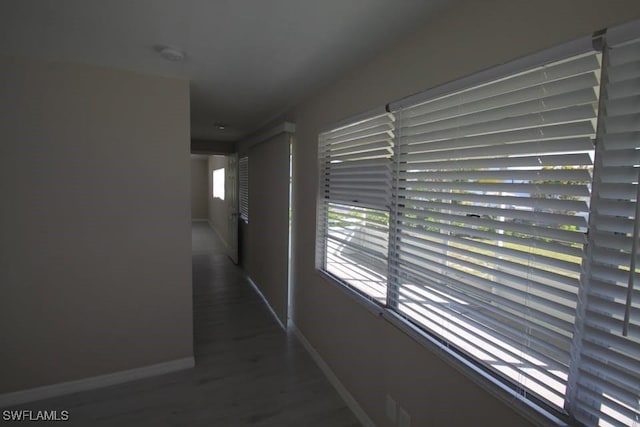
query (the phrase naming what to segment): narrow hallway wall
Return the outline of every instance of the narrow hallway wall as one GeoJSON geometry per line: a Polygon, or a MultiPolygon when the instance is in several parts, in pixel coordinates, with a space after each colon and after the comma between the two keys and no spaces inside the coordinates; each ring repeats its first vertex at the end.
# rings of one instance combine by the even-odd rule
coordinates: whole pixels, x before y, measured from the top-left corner
{"type": "Polygon", "coordinates": [[[192,155],[190,164],[191,166],[191,216],[192,220],[208,220],[208,156],[202,156],[192,155]]]}

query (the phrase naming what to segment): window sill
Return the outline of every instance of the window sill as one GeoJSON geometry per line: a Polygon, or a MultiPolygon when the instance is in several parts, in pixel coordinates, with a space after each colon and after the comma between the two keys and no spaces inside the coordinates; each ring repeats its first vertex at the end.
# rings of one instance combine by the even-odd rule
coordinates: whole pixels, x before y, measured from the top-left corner
{"type": "Polygon", "coordinates": [[[320,269],[315,270],[323,280],[337,288],[354,301],[363,307],[374,316],[384,320],[437,356],[446,363],[493,396],[507,405],[524,418],[533,424],[539,426],[566,427],[570,425],[548,410],[519,394],[507,384],[479,367],[459,353],[449,348],[438,340],[406,320],[399,314],[367,297],[332,275],[320,269]]]}

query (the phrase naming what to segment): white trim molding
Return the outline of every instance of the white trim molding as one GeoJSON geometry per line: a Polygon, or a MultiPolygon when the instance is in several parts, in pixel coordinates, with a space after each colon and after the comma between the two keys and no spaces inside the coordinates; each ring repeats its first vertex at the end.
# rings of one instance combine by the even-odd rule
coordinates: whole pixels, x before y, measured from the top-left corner
{"type": "Polygon", "coordinates": [[[195,365],[195,358],[189,357],[133,369],[115,372],[108,374],[71,381],[38,387],[30,389],[2,394],[0,394],[0,408],[12,406],[21,404],[99,388],[120,384],[132,381],[166,374],[177,371],[193,368],[195,365]]]}
{"type": "Polygon", "coordinates": [[[290,325],[296,337],[311,356],[328,380],[334,387],[338,393],[360,422],[365,427],[375,427],[374,423],[364,410],[359,404],[353,396],[342,383],[324,360],[293,322],[291,320],[290,325]]]}
{"type": "Polygon", "coordinates": [[[284,121],[278,125],[268,128],[253,135],[248,138],[244,141],[246,145],[245,149],[258,144],[266,141],[276,136],[284,133],[293,134],[295,133],[296,127],[295,123],[284,121]]]}
{"type": "Polygon", "coordinates": [[[270,312],[281,328],[286,332],[287,328],[283,322],[279,317],[270,303],[256,283],[247,275],[246,278],[255,291],[261,298],[270,312]]]}
{"type": "Polygon", "coordinates": [[[228,253],[228,247],[229,247],[227,242],[223,237],[216,227],[213,225],[212,221],[208,220],[207,221],[211,229],[217,236],[223,244],[225,248],[225,252],[228,253]]]}

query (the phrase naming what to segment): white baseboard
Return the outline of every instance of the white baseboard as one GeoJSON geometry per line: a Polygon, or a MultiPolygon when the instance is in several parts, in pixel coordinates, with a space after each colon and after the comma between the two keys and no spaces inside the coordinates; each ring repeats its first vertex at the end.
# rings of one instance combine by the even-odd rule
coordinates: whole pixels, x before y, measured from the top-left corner
{"type": "Polygon", "coordinates": [[[356,417],[364,427],[375,427],[375,425],[371,419],[364,410],[337,377],[320,355],[313,347],[302,333],[293,322],[290,322],[292,329],[296,336],[327,378],[337,391],[347,405],[352,411],[356,417]]]}
{"type": "Polygon", "coordinates": [[[228,244],[227,242],[222,236],[218,230],[212,223],[211,221],[207,220],[208,223],[210,227],[215,233],[224,245],[226,249],[227,247],[228,249],[228,244]]]}
{"type": "Polygon", "coordinates": [[[286,332],[287,328],[283,322],[279,317],[271,305],[268,300],[257,285],[251,278],[252,277],[246,276],[247,280],[261,298],[270,312],[281,328],[286,332]]]}
{"type": "Polygon", "coordinates": [[[120,371],[108,374],[72,381],[54,384],[10,393],[0,394],[0,407],[8,407],[34,401],[56,397],[73,393],[95,389],[141,379],[165,374],[185,369],[193,368],[195,364],[194,356],[171,361],[128,370],[120,371]]]}

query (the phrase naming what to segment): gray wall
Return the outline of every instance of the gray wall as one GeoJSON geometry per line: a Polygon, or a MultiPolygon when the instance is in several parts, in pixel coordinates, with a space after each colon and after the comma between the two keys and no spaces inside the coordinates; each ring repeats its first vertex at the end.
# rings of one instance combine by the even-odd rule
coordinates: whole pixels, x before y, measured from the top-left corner
{"type": "Polygon", "coordinates": [[[319,275],[314,267],[317,179],[317,137],[319,131],[335,122],[440,84],[592,32],[610,24],[640,16],[640,2],[587,0],[557,1],[468,0],[454,5],[450,10],[442,13],[405,41],[352,71],[287,114],[297,125],[294,159],[294,322],[377,425],[388,426],[384,413],[386,393],[390,393],[410,413],[412,425],[421,426],[484,425],[515,426],[526,424],[525,420],[458,372],[444,363],[433,353],[384,320],[376,316],[319,275]]]}
{"type": "Polygon", "coordinates": [[[209,155],[207,181],[208,179],[208,217],[210,225],[222,240],[226,247],[228,247],[229,232],[228,227],[228,201],[213,197],[213,186],[212,175],[213,171],[221,168],[225,168],[225,179],[226,177],[226,170],[228,166],[228,162],[226,157],[221,155],[215,155],[210,157],[209,155]]]}
{"type": "Polygon", "coordinates": [[[190,164],[191,166],[191,219],[208,220],[208,156],[201,157],[192,155],[190,164]]]}
{"type": "Polygon", "coordinates": [[[0,91],[0,334],[0,393],[100,375],[193,356],[189,195],[189,82],[82,65],[34,62],[2,56],[0,91]]]}
{"type": "Polygon", "coordinates": [[[241,262],[246,271],[259,288],[282,322],[286,324],[288,299],[288,245],[289,175],[289,152],[290,136],[284,133],[245,149],[249,159],[249,224],[241,224],[240,237],[242,243],[241,262]]]}

